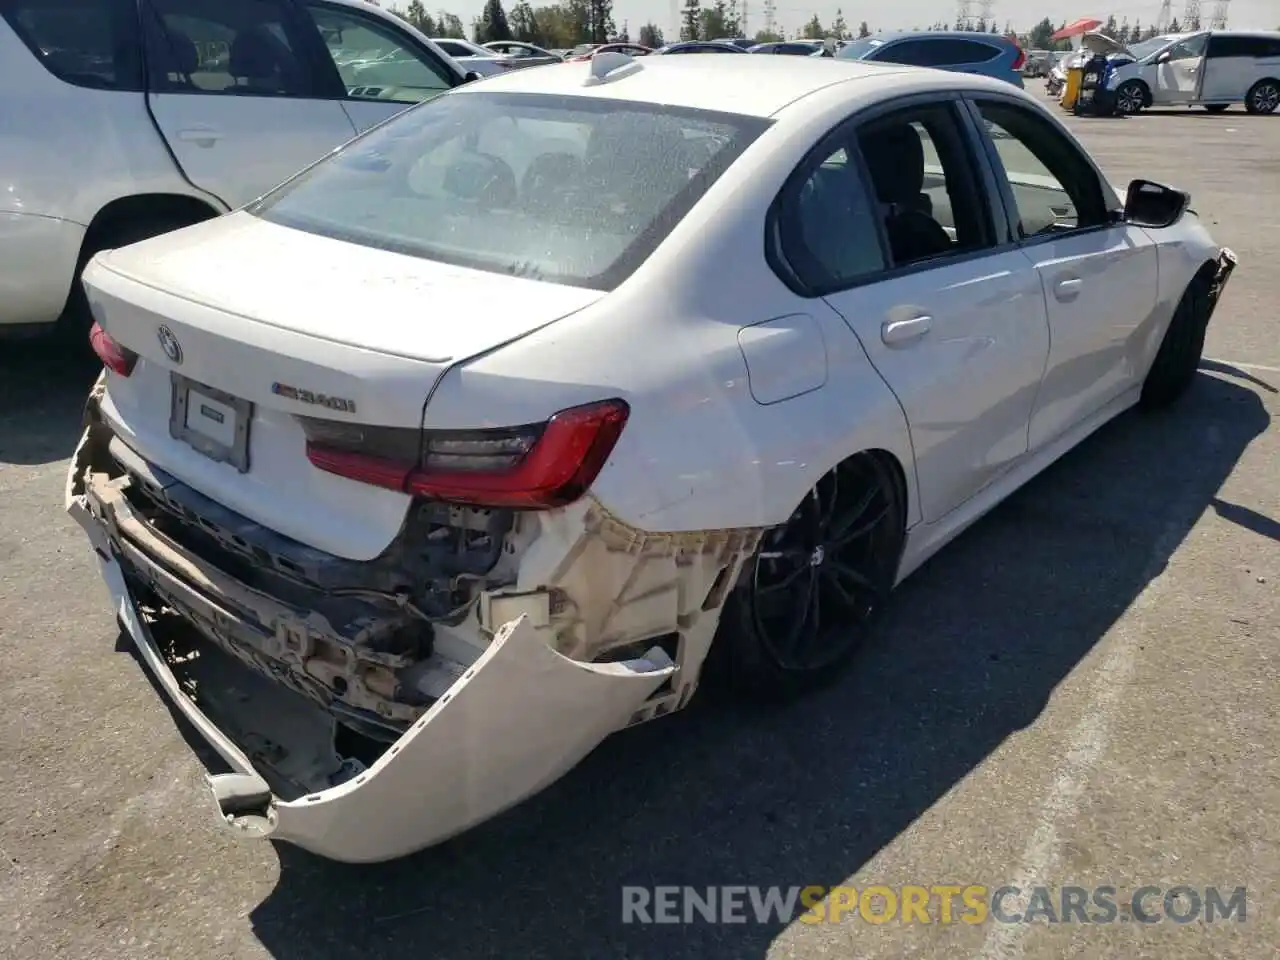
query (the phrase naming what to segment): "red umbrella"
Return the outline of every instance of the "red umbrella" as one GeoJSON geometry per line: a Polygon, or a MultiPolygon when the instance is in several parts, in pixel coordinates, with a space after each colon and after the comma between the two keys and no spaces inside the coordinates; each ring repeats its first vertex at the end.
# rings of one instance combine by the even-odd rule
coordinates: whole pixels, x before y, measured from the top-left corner
{"type": "Polygon", "coordinates": [[[1090,18],[1078,20],[1065,26],[1053,34],[1050,39],[1054,41],[1072,38],[1094,30],[1102,24],[1101,20],[1090,18]]]}

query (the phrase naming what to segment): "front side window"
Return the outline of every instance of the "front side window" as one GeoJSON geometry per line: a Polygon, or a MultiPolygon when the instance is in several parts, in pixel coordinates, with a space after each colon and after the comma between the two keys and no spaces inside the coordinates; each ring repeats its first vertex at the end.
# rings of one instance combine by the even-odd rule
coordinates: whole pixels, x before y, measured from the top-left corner
{"type": "Polygon", "coordinates": [[[1207,42],[1207,35],[1201,34],[1175,44],[1169,51],[1169,60],[1174,61],[1192,59],[1197,59],[1204,56],[1207,42]]]}
{"type": "Polygon", "coordinates": [[[908,40],[888,45],[876,52],[874,59],[907,65],[924,66],[931,66],[934,62],[932,48],[936,41],[922,40],[908,40]]]}
{"type": "Polygon", "coordinates": [[[438,39],[434,41],[438,47],[451,57],[464,57],[482,55],[488,55],[488,51],[479,50],[473,49],[461,41],[444,39],[438,39]]]}
{"type": "Polygon", "coordinates": [[[478,92],[449,94],[405,113],[360,138],[250,207],[250,212],[275,223],[353,243],[499,273],[598,289],[612,289],[645,259],[736,157],[768,126],[769,120],[604,99],[478,92]]]}
{"type": "Polygon", "coordinates": [[[1101,185],[1095,171],[1080,151],[1048,121],[1025,108],[1001,101],[976,101],[1008,181],[1015,204],[1021,237],[1029,238],[1100,225],[1108,222],[1108,213],[1101,185]]]}
{"type": "Polygon", "coordinates": [[[292,7],[284,0],[147,0],[151,14],[148,24],[148,57],[153,89],[162,92],[285,97],[314,97],[316,84],[304,52],[307,40],[292,17],[292,7]]]}
{"type": "Polygon", "coordinates": [[[987,202],[979,186],[952,107],[931,105],[897,111],[841,132],[811,161],[797,170],[776,202],[777,250],[788,271],[810,292],[827,293],[870,280],[885,271],[908,267],[954,255],[977,252],[992,246],[987,202]]]}
{"type": "Polygon", "coordinates": [[[0,0],[0,14],[48,71],[66,82],[89,88],[137,91],[142,89],[141,65],[134,7],[128,0],[0,0]]]}
{"type": "Polygon", "coordinates": [[[452,71],[389,26],[350,10],[321,4],[309,4],[306,8],[318,29],[350,98],[413,103],[431,99],[455,85],[456,81],[452,71]]]}

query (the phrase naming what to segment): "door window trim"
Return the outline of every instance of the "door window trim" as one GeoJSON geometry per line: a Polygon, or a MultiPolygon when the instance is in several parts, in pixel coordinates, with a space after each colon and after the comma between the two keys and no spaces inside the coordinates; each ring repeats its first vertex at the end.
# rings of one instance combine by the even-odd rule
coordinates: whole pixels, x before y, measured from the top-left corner
{"type": "Polygon", "coordinates": [[[326,94],[325,59],[336,76],[336,71],[313,22],[294,0],[273,0],[283,13],[281,23],[286,32],[290,47],[306,80],[306,91],[298,93],[275,93],[247,90],[231,94],[220,91],[195,88],[174,90],[158,82],[153,70],[151,47],[164,41],[169,29],[164,17],[151,0],[137,0],[141,24],[148,95],[227,97],[282,100],[320,100],[333,99],[326,94]]]}
{"type": "MultiPolygon", "coordinates": [[[[980,140],[1002,201],[1012,246],[1022,248],[1034,246],[1068,237],[1075,237],[1110,229],[1122,221],[1122,209],[1115,207],[1104,209],[1105,216],[1102,222],[1049,234],[1025,236],[1021,233],[1021,221],[1009,177],[994,141],[986,131],[985,120],[977,100],[996,101],[1011,108],[1019,109],[1052,127],[1052,120],[1043,117],[1018,99],[999,92],[971,91],[964,95],[965,106],[976,134],[980,140]]],[[[1072,149],[1094,176],[1105,208],[1107,204],[1106,181],[1087,152],[1058,130],[1053,130],[1072,149]]]]}
{"type": "Polygon", "coordinates": [[[323,0],[285,0],[292,5],[296,5],[298,12],[305,20],[311,33],[315,35],[322,61],[319,71],[323,75],[324,83],[332,89],[318,96],[317,99],[330,99],[345,102],[368,102],[413,105],[425,101],[379,100],[351,97],[307,7],[314,6],[372,24],[394,33],[404,44],[440,67],[444,74],[453,80],[448,90],[462,85],[464,77],[454,65],[410,33],[382,18],[348,6],[328,3],[323,0]]]}
{"type": "Polygon", "coordinates": [[[980,141],[962,91],[931,91],[882,101],[842,119],[807,151],[785,181],[768,208],[764,223],[765,259],[778,279],[799,297],[814,299],[841,293],[868,285],[1000,254],[1021,246],[1000,228],[1008,222],[1005,198],[996,188],[998,181],[991,167],[991,159],[980,141]],[[868,167],[856,138],[860,128],[886,116],[914,108],[948,106],[955,127],[979,208],[986,211],[987,246],[894,267],[884,220],[875,217],[876,239],[885,267],[831,286],[815,287],[805,283],[790,264],[782,248],[781,205],[792,196],[820,164],[842,147],[855,167],[865,199],[872,210],[878,208],[868,167]]]}

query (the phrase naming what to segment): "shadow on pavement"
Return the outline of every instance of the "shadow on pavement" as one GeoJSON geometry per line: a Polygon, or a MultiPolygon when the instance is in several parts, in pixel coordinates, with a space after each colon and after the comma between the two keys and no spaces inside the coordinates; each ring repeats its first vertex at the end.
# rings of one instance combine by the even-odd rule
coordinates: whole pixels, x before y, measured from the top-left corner
{"type": "Polygon", "coordinates": [[[102,366],[86,351],[80,355],[65,343],[41,341],[0,342],[0,463],[32,465],[48,463],[70,457],[81,432],[81,417],[85,400],[102,366]]]}
{"type": "MultiPolygon", "coordinates": [[[[1258,396],[1232,381],[1201,374],[1190,395],[1170,414],[1123,416],[1035,480],[903,585],[877,646],[867,651],[843,681],[802,703],[769,712],[696,703],[687,712],[614,736],[565,779],[513,811],[447,844],[398,862],[363,868],[332,864],[281,843],[278,886],[251,914],[256,936],[277,958],[398,957],[606,958],[762,957],[782,928],[780,924],[642,926],[621,924],[622,885],[835,885],[852,875],[1018,730],[1035,721],[1053,691],[1124,612],[1206,509],[1252,439],[1270,422],[1258,396]]],[[[421,802],[431,802],[428,778],[421,802]]]]}

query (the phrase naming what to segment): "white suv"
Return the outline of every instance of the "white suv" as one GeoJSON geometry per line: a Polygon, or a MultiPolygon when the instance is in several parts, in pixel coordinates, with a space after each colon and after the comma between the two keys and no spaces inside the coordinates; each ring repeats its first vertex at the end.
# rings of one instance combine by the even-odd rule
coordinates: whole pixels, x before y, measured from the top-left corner
{"type": "Polygon", "coordinates": [[[0,115],[5,121],[0,161],[0,337],[52,330],[58,321],[83,337],[90,323],[78,275],[93,254],[209,218],[246,204],[364,130],[406,108],[475,77],[403,20],[361,0],[0,0],[0,115]]]}
{"type": "Polygon", "coordinates": [[[1175,105],[1201,105],[1211,112],[1225,111],[1232,104],[1243,103],[1248,113],[1269,114],[1280,108],[1280,32],[1219,31],[1215,30],[1170,37],[1168,43],[1149,50],[1140,45],[1132,50],[1136,61],[1117,68],[1108,83],[1115,92],[1118,110],[1134,114],[1145,107],[1175,105]]]}

